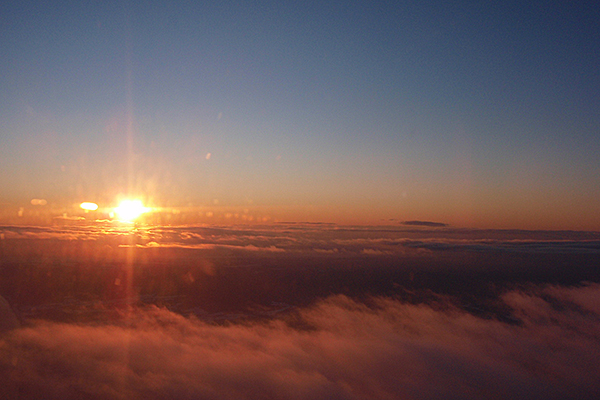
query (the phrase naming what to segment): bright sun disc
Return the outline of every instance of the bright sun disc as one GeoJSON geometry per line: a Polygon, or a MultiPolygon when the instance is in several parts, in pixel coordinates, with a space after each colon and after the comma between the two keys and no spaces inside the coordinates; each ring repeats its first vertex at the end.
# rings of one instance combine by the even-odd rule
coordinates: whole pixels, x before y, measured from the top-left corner
{"type": "Polygon", "coordinates": [[[149,211],[149,208],[145,207],[140,200],[124,200],[120,202],[119,206],[114,209],[114,211],[118,217],[119,220],[126,221],[133,221],[143,214],[149,211]]]}

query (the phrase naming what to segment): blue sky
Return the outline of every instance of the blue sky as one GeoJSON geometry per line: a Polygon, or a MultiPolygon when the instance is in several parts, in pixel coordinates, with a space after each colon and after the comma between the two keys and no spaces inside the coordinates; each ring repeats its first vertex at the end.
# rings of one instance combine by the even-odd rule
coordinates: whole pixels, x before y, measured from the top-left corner
{"type": "Polygon", "coordinates": [[[86,200],[113,204],[118,196],[138,196],[157,206],[198,206],[259,207],[270,209],[274,218],[376,224],[386,220],[436,220],[464,226],[600,229],[600,143],[599,6],[593,2],[541,2],[489,4],[456,1],[446,2],[401,2],[167,2],[24,2],[2,6],[0,77],[0,199],[4,207],[14,207],[33,198],[44,197],[52,204],[69,204],[86,200]]]}

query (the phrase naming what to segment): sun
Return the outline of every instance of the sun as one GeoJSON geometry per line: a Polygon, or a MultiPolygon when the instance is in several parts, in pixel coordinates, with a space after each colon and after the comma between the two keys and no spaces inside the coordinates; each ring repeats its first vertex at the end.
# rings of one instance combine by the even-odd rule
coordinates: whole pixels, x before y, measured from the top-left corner
{"type": "Polygon", "coordinates": [[[144,206],[141,200],[124,200],[120,202],[118,207],[114,208],[114,211],[117,216],[119,220],[124,221],[132,222],[145,213],[151,210],[144,206]]]}

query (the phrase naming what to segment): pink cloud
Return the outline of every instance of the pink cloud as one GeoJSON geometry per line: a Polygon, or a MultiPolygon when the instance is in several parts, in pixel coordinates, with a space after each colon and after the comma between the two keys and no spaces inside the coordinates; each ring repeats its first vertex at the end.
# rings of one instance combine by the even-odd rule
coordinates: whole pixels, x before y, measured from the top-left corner
{"type": "Polygon", "coordinates": [[[10,393],[21,393],[19,399],[38,398],[41,392],[48,398],[171,399],[329,399],[398,398],[419,399],[442,398],[595,398],[600,392],[600,372],[595,366],[600,356],[600,315],[590,305],[600,294],[600,285],[595,284],[580,288],[549,287],[528,293],[511,291],[504,298],[521,322],[513,324],[479,318],[452,307],[442,310],[425,305],[412,305],[385,298],[374,299],[369,306],[343,296],[334,296],[292,315],[265,323],[248,323],[213,325],[157,308],[139,309],[117,321],[98,325],[84,325],[40,322],[11,331],[0,342],[0,379],[10,393]],[[562,301],[578,303],[580,307],[555,307],[562,301]]]}

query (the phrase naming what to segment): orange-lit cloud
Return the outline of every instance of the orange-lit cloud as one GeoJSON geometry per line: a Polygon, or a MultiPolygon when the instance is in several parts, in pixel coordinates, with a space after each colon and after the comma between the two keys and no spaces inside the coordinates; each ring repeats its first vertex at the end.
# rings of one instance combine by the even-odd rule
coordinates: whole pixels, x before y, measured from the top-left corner
{"type": "Polygon", "coordinates": [[[100,325],[89,325],[40,322],[5,333],[0,342],[0,381],[5,392],[21,400],[38,398],[41,392],[49,398],[77,399],[84,393],[88,398],[201,399],[265,399],[331,399],[402,398],[415,399],[452,398],[487,399],[491,398],[592,399],[600,393],[600,371],[593,367],[600,356],[600,317],[597,306],[600,301],[600,285],[592,284],[581,288],[548,287],[526,292],[513,291],[504,296],[505,304],[513,308],[514,323],[479,318],[452,307],[444,311],[425,305],[411,305],[384,298],[374,299],[370,306],[342,296],[335,296],[299,311],[292,320],[278,319],[266,323],[213,325],[157,308],[132,310],[123,319],[100,325]]]}
{"type": "MultiPolygon", "coordinates": [[[[512,231],[502,230],[475,230],[436,228],[431,229],[398,227],[392,228],[353,228],[323,225],[280,225],[260,227],[140,227],[134,232],[123,230],[107,221],[90,226],[44,227],[9,226],[0,227],[6,237],[19,238],[61,239],[66,238],[115,240],[114,245],[120,245],[147,248],[226,249],[232,250],[282,252],[301,254],[313,252],[373,255],[400,255],[452,251],[483,253],[512,253],[535,254],[553,253],[574,254],[600,254],[600,234],[593,232],[512,231]],[[135,245],[121,242],[119,238],[124,235],[132,235],[136,237],[135,245]]],[[[59,217],[78,220],[82,217],[59,217]]]]}

